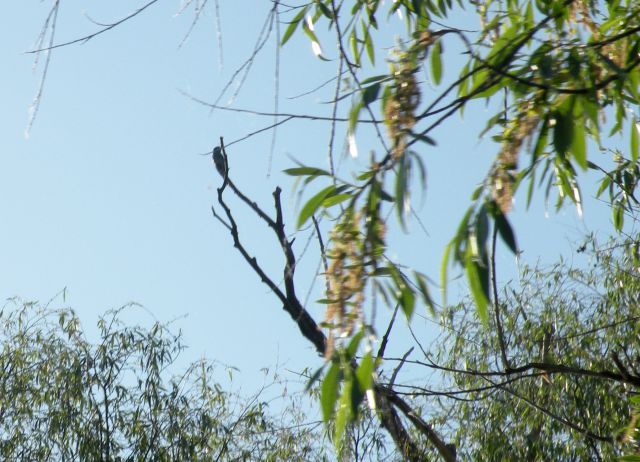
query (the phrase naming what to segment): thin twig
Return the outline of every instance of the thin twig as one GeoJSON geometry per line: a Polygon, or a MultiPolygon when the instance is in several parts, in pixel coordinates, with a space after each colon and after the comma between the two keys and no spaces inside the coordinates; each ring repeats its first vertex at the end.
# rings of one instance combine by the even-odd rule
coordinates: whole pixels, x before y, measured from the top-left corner
{"type": "MultiPolygon", "coordinates": [[[[348,122],[350,119],[343,117],[336,117],[336,118],[324,116],[305,114],[283,113],[277,113],[251,110],[247,109],[222,106],[215,103],[210,103],[191,95],[185,91],[179,90],[182,95],[201,105],[214,109],[218,109],[233,112],[243,113],[261,116],[270,117],[278,116],[279,117],[289,117],[297,119],[314,120],[312,121],[348,122]]],[[[358,120],[358,123],[381,123],[381,120],[376,120],[365,119],[361,120],[358,120]]]]}
{"type": "Polygon", "coordinates": [[[94,38],[118,26],[135,17],[160,0],[152,0],[147,3],[127,16],[113,23],[107,24],[104,25],[103,29],[76,39],[58,44],[48,46],[48,47],[32,50],[25,52],[28,54],[38,53],[44,51],[52,50],[58,48],[67,46],[78,43],[85,43],[94,38]]]}
{"type": "Polygon", "coordinates": [[[510,370],[510,365],[505,344],[504,333],[500,316],[500,305],[498,297],[496,267],[496,248],[498,227],[496,223],[494,223],[493,230],[491,255],[490,268],[490,273],[493,296],[493,306],[499,345],[503,366],[506,370],[510,370]]]}
{"type": "Polygon", "coordinates": [[[376,356],[379,359],[383,359],[385,351],[388,341],[389,336],[392,328],[395,322],[396,316],[398,312],[400,304],[396,304],[392,317],[383,336],[381,343],[376,356]]]}

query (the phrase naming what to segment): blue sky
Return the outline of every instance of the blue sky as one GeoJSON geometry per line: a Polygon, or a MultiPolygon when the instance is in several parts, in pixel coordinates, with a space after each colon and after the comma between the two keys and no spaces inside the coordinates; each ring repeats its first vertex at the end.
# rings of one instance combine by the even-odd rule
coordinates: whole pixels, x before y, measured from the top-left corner
{"type": "MultiPolygon", "coordinates": [[[[131,21],[84,44],[62,48],[54,51],[38,116],[27,140],[24,135],[28,109],[36,92],[42,67],[32,70],[33,56],[23,53],[32,47],[51,2],[9,2],[1,19],[0,55],[3,62],[0,121],[0,209],[3,219],[0,236],[0,296],[47,300],[67,286],[68,300],[90,332],[99,314],[134,300],[147,309],[131,312],[129,322],[147,323],[154,317],[162,321],[175,320],[190,348],[185,360],[206,356],[238,367],[248,384],[259,376],[259,368],[277,363],[293,370],[322,364],[276,301],[232,247],[229,235],[209,212],[220,180],[209,159],[196,154],[210,151],[221,135],[228,143],[271,124],[272,118],[208,109],[183,96],[182,91],[213,102],[234,71],[248,58],[271,3],[220,1],[223,53],[222,69],[212,6],[208,8],[186,43],[178,48],[194,17],[191,9],[178,16],[180,1],[161,1],[131,21]]],[[[428,231],[427,237],[415,221],[407,235],[394,228],[390,235],[390,255],[436,278],[442,251],[466,209],[471,191],[483,177],[498,147],[477,136],[492,111],[479,102],[434,133],[438,147],[419,146],[428,168],[428,188],[423,202],[417,194],[412,203],[428,231]]],[[[295,232],[296,202],[291,179],[279,173],[295,160],[325,168],[329,125],[315,121],[293,121],[279,127],[274,154],[270,161],[271,134],[266,132],[233,145],[229,150],[233,180],[270,212],[274,187],[281,185],[290,233],[295,232]]],[[[610,230],[609,210],[589,199],[582,219],[568,206],[558,214],[544,206],[541,191],[529,212],[517,201],[513,217],[525,262],[550,261],[561,254],[571,255],[572,243],[587,230],[610,230]]],[[[280,53],[280,111],[329,115],[332,86],[301,98],[289,99],[313,88],[335,75],[335,62],[323,62],[314,57],[307,38],[298,33],[280,53]]],[[[132,2],[62,1],[55,42],[71,40],[96,30],[85,14],[100,22],[111,22],[129,14],[132,2]]],[[[232,106],[263,111],[273,111],[275,38],[265,45],[232,106]]],[[[251,214],[237,204],[241,235],[251,251],[278,281],[282,262],[274,237],[251,214]]],[[[313,282],[318,262],[314,240],[298,266],[298,292],[304,295],[313,282]]],[[[358,129],[359,158],[340,161],[344,175],[366,164],[369,148],[376,145],[370,131],[358,129]]],[[[515,278],[516,260],[503,248],[498,261],[502,279],[515,278]]],[[[402,23],[392,16],[382,37],[389,46],[402,23]]],[[[301,253],[309,237],[309,229],[297,233],[297,253],[301,253]]],[[[416,319],[416,327],[427,336],[432,322],[416,319]]],[[[307,306],[316,319],[322,320],[322,305],[307,306]]],[[[585,196],[592,194],[594,179],[585,177],[585,196]]],[[[318,297],[322,281],[317,279],[311,300],[318,297]]],[[[324,43],[327,58],[335,58],[336,51],[324,43]]],[[[378,54],[378,64],[384,69],[384,51],[378,54]]],[[[336,146],[345,144],[343,126],[336,146]]],[[[454,76],[445,60],[445,77],[454,76]]],[[[403,352],[402,342],[389,348],[403,352]]]]}

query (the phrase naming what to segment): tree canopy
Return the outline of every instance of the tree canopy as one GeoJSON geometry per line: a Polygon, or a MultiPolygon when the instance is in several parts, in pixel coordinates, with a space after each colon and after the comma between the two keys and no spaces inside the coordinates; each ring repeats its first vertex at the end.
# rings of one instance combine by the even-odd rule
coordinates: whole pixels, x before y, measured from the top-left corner
{"type": "MultiPolygon", "coordinates": [[[[318,0],[291,5],[274,0],[260,41],[273,37],[285,48],[292,40],[310,40],[314,54],[326,64],[328,81],[334,84],[333,116],[325,119],[333,128],[346,121],[345,139],[353,156],[358,152],[357,133],[370,126],[373,149],[364,169],[340,171],[334,129],[329,133],[328,169],[315,161],[291,166],[284,172],[299,181],[305,195],[295,223],[286,223],[280,187],[273,192],[273,209],[267,209],[245,193],[221,133],[220,146],[224,162],[215,161],[222,178],[212,216],[229,232],[231,243],[277,300],[324,361],[309,378],[309,387],[320,386],[320,407],[339,453],[352,455],[346,444],[363,415],[380,420],[402,459],[417,460],[436,456],[444,459],[604,460],[637,450],[637,421],[633,414],[640,378],[638,351],[638,240],[633,229],[638,205],[635,191],[639,178],[640,3],[632,1],[536,0],[473,1],[433,0],[363,1],[318,0]],[[440,275],[426,274],[423,268],[412,268],[388,255],[388,234],[394,227],[412,232],[411,196],[424,186],[429,164],[423,153],[438,146],[440,127],[455,115],[477,117],[469,109],[483,103],[488,109],[485,132],[495,141],[495,156],[443,254],[440,275]],[[590,251],[593,259],[583,268],[561,263],[549,269],[525,269],[518,284],[498,287],[496,262],[499,241],[515,257],[521,252],[510,218],[514,197],[519,193],[527,206],[539,196],[555,200],[557,209],[571,203],[580,211],[589,205],[582,194],[581,173],[590,172],[600,180],[597,196],[610,203],[613,232],[622,233],[610,246],[589,240],[579,252],[590,251]],[[296,291],[297,246],[284,227],[313,225],[326,289],[317,303],[325,308],[322,321],[314,318],[296,291]],[[399,359],[384,354],[398,311],[411,324],[420,305],[442,325],[441,342],[432,348],[414,336],[414,347],[399,359]],[[232,194],[272,233],[284,261],[282,272],[271,274],[252,254],[253,243],[243,241],[232,194]],[[446,291],[452,269],[464,273],[473,302],[453,305],[436,300],[434,286],[446,291]],[[408,367],[439,371],[434,384],[398,379],[408,367]],[[380,44],[390,17],[402,19],[405,29],[391,48],[380,44]],[[376,305],[385,304],[394,314],[388,326],[375,325],[376,305]],[[339,51],[335,60],[324,53],[329,42],[339,51]],[[623,148],[612,138],[615,134],[624,136],[623,148]],[[386,73],[376,64],[384,54],[386,73]],[[384,364],[394,367],[390,375],[382,370],[384,364]]],[[[155,0],[89,36],[35,50],[40,53],[93,38],[144,12],[155,0]]],[[[275,111],[272,129],[298,116],[275,111]]],[[[196,22],[206,2],[187,1],[183,8],[194,7],[196,22]]],[[[246,64],[230,80],[242,82],[246,64]]],[[[200,102],[214,108],[231,110],[217,103],[200,102]]],[[[262,49],[261,41],[247,63],[262,49]]]]}
{"type": "Polygon", "coordinates": [[[75,313],[67,308],[52,308],[57,299],[46,305],[14,299],[5,304],[0,315],[0,366],[3,372],[0,383],[0,455],[4,460],[61,461],[93,460],[97,461],[256,460],[297,460],[322,459],[323,439],[317,425],[296,409],[296,399],[291,397],[283,407],[280,416],[271,411],[267,398],[260,390],[254,397],[242,397],[222,387],[214,372],[224,366],[205,360],[190,364],[182,373],[177,372],[176,361],[185,347],[180,336],[171,332],[167,326],[156,322],[149,328],[126,326],[120,318],[128,306],[108,313],[98,321],[98,342],[89,341],[75,313]]]}

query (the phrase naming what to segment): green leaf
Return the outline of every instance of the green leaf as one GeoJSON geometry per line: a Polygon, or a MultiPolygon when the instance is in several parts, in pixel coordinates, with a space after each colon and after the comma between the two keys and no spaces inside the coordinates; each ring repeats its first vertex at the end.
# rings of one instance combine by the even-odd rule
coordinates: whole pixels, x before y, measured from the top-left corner
{"type": "Polygon", "coordinates": [[[304,17],[308,10],[308,6],[302,9],[294,18],[286,29],[280,44],[281,46],[285,44],[291,37],[304,17]]]}
{"type": "Polygon", "coordinates": [[[431,47],[431,56],[430,60],[432,77],[435,84],[437,85],[441,82],[442,74],[442,62],[441,58],[442,48],[441,41],[439,40],[431,47]]]}
{"type": "Polygon", "coordinates": [[[486,244],[488,239],[489,233],[489,224],[488,220],[487,207],[483,204],[479,210],[476,217],[475,230],[475,237],[478,247],[478,254],[483,261],[487,261],[486,244]]]}
{"type": "Polygon", "coordinates": [[[327,59],[323,57],[321,52],[322,48],[319,41],[312,27],[314,25],[306,20],[305,19],[302,23],[303,30],[307,36],[311,41],[317,45],[317,51],[315,47],[313,49],[317,57],[321,59],[326,61],[327,59]]]}
{"type": "Polygon", "coordinates": [[[351,400],[352,412],[354,416],[358,414],[358,407],[363,400],[368,390],[372,389],[373,383],[373,373],[375,364],[371,352],[367,352],[362,358],[355,372],[355,386],[353,387],[351,400]]]}
{"type": "Polygon", "coordinates": [[[319,379],[323,372],[326,365],[326,362],[325,364],[316,370],[316,371],[308,380],[304,390],[306,392],[308,392],[319,379]]]}
{"type": "Polygon", "coordinates": [[[306,202],[299,215],[297,223],[297,228],[300,228],[317,210],[322,204],[326,198],[336,192],[336,188],[333,184],[323,189],[306,202]]]}
{"type": "Polygon", "coordinates": [[[471,246],[467,246],[465,266],[467,277],[473,298],[476,304],[479,317],[484,325],[488,327],[488,305],[489,297],[487,289],[483,283],[481,275],[481,269],[476,259],[472,256],[471,246]]]}
{"type": "Polygon", "coordinates": [[[350,36],[350,44],[353,57],[355,65],[359,67],[360,67],[360,54],[358,48],[358,42],[359,40],[357,36],[356,28],[353,28],[352,32],[350,36]]]}
{"type": "Polygon", "coordinates": [[[374,361],[371,352],[367,352],[363,357],[356,371],[356,375],[358,379],[358,383],[361,388],[363,392],[372,388],[373,384],[373,374],[375,362],[374,361]]]}
{"type": "Polygon", "coordinates": [[[526,209],[528,210],[530,206],[532,200],[534,187],[535,185],[535,169],[532,169],[528,187],[527,190],[526,209]]]}
{"type": "Polygon", "coordinates": [[[363,38],[366,52],[371,64],[375,66],[375,54],[373,41],[369,32],[367,23],[363,19],[362,26],[363,38]]]}
{"type": "Polygon", "coordinates": [[[352,420],[352,395],[353,379],[348,379],[344,381],[341,395],[338,404],[338,408],[336,412],[334,438],[334,442],[338,450],[340,449],[347,424],[352,420]]]}
{"type": "Polygon", "coordinates": [[[341,193],[343,194],[338,194],[331,196],[327,198],[321,203],[324,208],[328,208],[343,202],[347,200],[352,198],[354,196],[350,193],[341,193]]]}
{"type": "Polygon", "coordinates": [[[395,200],[395,205],[398,218],[402,228],[406,231],[405,216],[405,211],[408,199],[407,192],[408,181],[407,174],[408,173],[407,156],[402,155],[398,163],[398,173],[396,177],[395,200]]]}
{"type": "Polygon", "coordinates": [[[573,133],[571,147],[572,153],[578,164],[583,170],[587,169],[586,135],[585,130],[584,119],[578,118],[572,123],[573,133]]]}
{"type": "Polygon", "coordinates": [[[435,305],[431,297],[426,280],[425,276],[418,272],[414,271],[415,282],[418,287],[424,303],[427,307],[431,315],[434,316],[436,315],[435,309],[435,305]]]}
{"type": "Polygon", "coordinates": [[[443,306],[446,307],[447,305],[447,285],[448,283],[447,278],[449,261],[451,250],[453,246],[453,241],[446,246],[441,262],[440,273],[441,289],[443,301],[443,306]]]}
{"type": "Polygon", "coordinates": [[[389,269],[396,288],[396,299],[403,311],[407,319],[410,320],[412,316],[415,306],[415,296],[402,273],[398,269],[398,268],[390,262],[388,266],[389,269]]]}
{"type": "Polygon", "coordinates": [[[360,385],[359,380],[357,375],[352,376],[353,380],[352,379],[353,383],[351,387],[351,392],[350,403],[349,403],[351,407],[350,412],[350,417],[353,421],[357,418],[359,407],[363,400],[365,395],[366,390],[360,385]]]}
{"type": "Polygon", "coordinates": [[[555,123],[553,127],[553,144],[558,154],[563,157],[565,156],[568,149],[571,146],[573,138],[573,122],[570,116],[560,111],[555,111],[554,115],[555,123]]]}
{"type": "Polygon", "coordinates": [[[283,170],[284,173],[291,176],[303,176],[307,175],[314,176],[330,176],[330,173],[327,171],[319,168],[302,166],[303,167],[299,167],[291,168],[283,170]]]}
{"type": "Polygon", "coordinates": [[[410,321],[412,317],[414,311],[415,305],[415,296],[413,292],[407,284],[404,282],[400,290],[400,298],[399,300],[404,314],[407,320],[410,321]]]}
{"type": "Polygon", "coordinates": [[[390,80],[390,76],[387,74],[382,74],[384,75],[379,75],[370,77],[362,81],[361,83],[363,86],[368,85],[372,83],[390,80]]]}
{"type": "Polygon", "coordinates": [[[379,82],[366,87],[363,91],[362,98],[363,103],[367,106],[377,99],[381,86],[379,82]]]}
{"type": "Polygon", "coordinates": [[[515,235],[511,226],[508,220],[504,214],[496,207],[497,213],[496,211],[495,222],[498,232],[502,240],[512,252],[515,255],[517,255],[518,251],[515,235]]]}
{"type": "Polygon", "coordinates": [[[326,374],[321,387],[321,399],[320,397],[323,419],[326,423],[333,417],[338,396],[338,391],[341,375],[340,366],[338,362],[333,362],[326,374]]]}
{"type": "Polygon", "coordinates": [[[316,4],[319,9],[324,16],[331,20],[333,19],[333,15],[330,9],[321,1],[316,1],[316,4]]]}
{"type": "Polygon", "coordinates": [[[353,336],[348,345],[345,351],[348,360],[355,358],[359,345],[361,341],[364,336],[364,331],[360,330],[353,336]]]}
{"type": "Polygon", "coordinates": [[[531,163],[532,166],[540,157],[542,155],[547,144],[549,123],[549,116],[546,114],[543,120],[541,126],[535,146],[533,152],[531,163]]]}
{"type": "Polygon", "coordinates": [[[350,134],[355,133],[355,128],[357,124],[360,112],[363,107],[363,103],[361,99],[353,104],[349,114],[349,123],[348,130],[350,134]]]}
{"type": "Polygon", "coordinates": [[[605,176],[602,180],[600,185],[596,193],[595,198],[599,198],[604,191],[609,187],[611,183],[611,179],[610,176],[605,176]]]}
{"type": "Polygon", "coordinates": [[[624,207],[620,202],[616,202],[612,207],[613,223],[615,228],[619,233],[622,229],[624,224],[624,207]]]}
{"type": "Polygon", "coordinates": [[[437,144],[433,138],[425,134],[417,133],[413,133],[413,132],[409,134],[414,138],[426,143],[427,144],[432,146],[436,146],[437,144]]]}
{"type": "Polygon", "coordinates": [[[374,270],[371,274],[373,276],[378,276],[387,277],[392,275],[391,270],[387,267],[379,267],[374,270]]]}

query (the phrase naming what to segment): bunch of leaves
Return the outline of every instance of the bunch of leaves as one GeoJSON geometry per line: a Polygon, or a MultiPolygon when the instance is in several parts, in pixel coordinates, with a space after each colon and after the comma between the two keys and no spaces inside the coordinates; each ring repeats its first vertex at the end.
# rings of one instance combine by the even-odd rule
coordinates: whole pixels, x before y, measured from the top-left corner
{"type": "MultiPolygon", "coordinates": [[[[442,406],[441,418],[449,423],[456,445],[464,456],[472,460],[611,460],[634,448],[632,441],[624,437],[624,430],[629,421],[638,390],[598,372],[617,369],[615,357],[637,372],[640,353],[637,340],[640,330],[640,281],[635,250],[639,241],[616,239],[600,247],[590,238],[581,248],[590,254],[590,263],[580,270],[563,261],[547,269],[524,267],[519,282],[506,285],[501,292],[500,308],[503,318],[507,354],[513,370],[523,365],[540,363],[565,366],[567,370],[548,373],[534,367],[527,367],[521,372],[505,373],[501,359],[500,346],[497,335],[487,335],[486,330],[473,316],[473,307],[467,302],[449,308],[441,314],[446,330],[435,344],[434,362],[444,370],[445,398],[434,402],[442,406]]],[[[490,320],[493,333],[496,327],[490,320]]]]}
{"type": "MultiPolygon", "coordinates": [[[[388,6],[387,15],[400,12],[405,19],[407,38],[395,52],[400,57],[393,62],[389,73],[359,80],[355,75],[366,70],[363,54],[369,56],[369,66],[374,66],[377,35],[383,3],[358,1],[338,3],[331,0],[319,0],[305,6],[292,20],[283,43],[289,40],[306,15],[312,15],[314,22],[326,21],[329,28],[337,30],[341,18],[343,23],[338,36],[352,46],[340,48],[344,58],[350,63],[359,96],[355,98],[351,110],[349,132],[354,133],[363,109],[369,109],[378,100],[392,146],[377,159],[372,159],[371,171],[386,167],[400,177],[407,174],[407,164],[397,165],[406,150],[419,140],[434,145],[432,134],[442,120],[456,111],[463,111],[473,100],[486,99],[490,108],[501,107],[487,123],[487,130],[500,130],[494,138],[500,145],[494,165],[488,173],[486,183],[503,216],[507,214],[519,185],[529,182],[528,203],[536,187],[545,189],[547,199],[552,186],[558,187],[557,208],[568,198],[581,210],[583,206],[577,173],[595,164],[587,158],[589,141],[602,145],[603,120],[610,116],[614,119],[608,136],[622,133],[625,119],[631,118],[629,134],[632,170],[638,155],[637,116],[633,115],[638,102],[638,86],[640,82],[640,6],[635,1],[587,2],[580,0],[558,0],[547,2],[511,0],[503,4],[490,0],[473,3],[482,28],[476,33],[452,27],[443,29],[439,22],[458,8],[469,8],[466,4],[449,1],[397,1],[388,6]],[[461,68],[457,77],[424,111],[419,108],[423,90],[414,77],[428,59],[433,84],[441,84],[443,75],[444,41],[459,39],[467,50],[468,60],[461,68]],[[529,151],[530,162],[522,169],[519,164],[525,150],[529,151]],[[444,99],[455,90],[458,97],[445,105],[444,99]]],[[[614,224],[620,230],[624,208],[621,200],[615,199],[614,224]]],[[[469,272],[470,258],[455,259],[469,272]]],[[[480,296],[478,305],[481,313],[483,304],[480,296]]]]}
{"type": "MultiPolygon", "coordinates": [[[[496,236],[500,237],[510,251],[517,255],[516,233],[507,218],[519,187],[527,185],[527,207],[531,202],[535,190],[542,189],[546,200],[557,190],[556,209],[571,201],[582,214],[583,202],[578,174],[591,168],[605,173],[601,192],[609,188],[616,230],[622,230],[624,213],[636,205],[634,191],[637,184],[638,128],[635,109],[640,101],[640,6],[637,2],[611,1],[554,0],[545,2],[526,0],[463,2],[422,0],[393,2],[317,0],[304,5],[292,19],[281,43],[286,43],[300,25],[313,43],[319,43],[312,27],[324,22],[336,35],[342,60],[346,63],[353,85],[344,97],[352,95],[348,132],[350,143],[365,114],[375,122],[377,113],[386,127],[388,144],[377,130],[383,149],[372,155],[368,168],[350,185],[315,167],[300,167],[286,172],[304,178],[305,184],[324,176],[333,183],[309,199],[300,212],[299,226],[316,213],[322,213],[341,203],[335,222],[340,227],[346,218],[358,215],[358,229],[365,230],[367,223],[378,221],[388,207],[394,207],[400,224],[404,229],[416,170],[427,176],[417,146],[435,147],[436,129],[453,114],[462,113],[477,100],[484,100],[495,115],[489,118],[485,132],[493,131],[498,147],[494,161],[480,187],[472,194],[471,203],[443,256],[441,282],[445,295],[450,264],[464,269],[476,308],[476,313],[484,328],[494,328],[487,313],[493,296],[490,281],[496,236]],[[587,151],[592,142],[601,147],[606,140],[601,135],[609,117],[609,135],[622,134],[626,119],[631,119],[629,163],[611,172],[597,165],[587,151]],[[405,19],[406,34],[393,50],[389,73],[366,73],[375,67],[380,16],[398,13],[405,19]],[[454,11],[474,7],[482,28],[475,32],[443,25],[455,19],[454,11]],[[457,40],[465,50],[466,62],[451,71],[444,51],[446,42],[457,40]],[[420,75],[428,67],[430,82],[443,88],[431,102],[427,101],[420,75]],[[393,195],[384,189],[394,183],[393,195]],[[458,76],[446,82],[445,74],[458,76]]],[[[360,287],[372,284],[371,306],[380,298],[392,307],[397,303],[410,320],[418,293],[431,306],[426,277],[409,278],[405,267],[384,257],[385,241],[377,243],[381,257],[361,261],[348,269],[359,275],[360,287]]],[[[344,357],[335,358],[330,369],[339,368],[325,378],[327,384],[343,384],[341,397],[349,396],[354,383],[354,359],[360,340],[348,344],[345,339],[344,357]]],[[[363,231],[354,234],[354,245],[361,247],[369,236],[363,231]]],[[[331,392],[328,407],[332,411],[340,394],[331,392]]],[[[367,332],[352,330],[346,333],[354,341],[367,332]]],[[[358,315],[366,329],[368,314],[359,307],[358,315]]],[[[359,404],[359,399],[343,398],[350,405],[359,404]]]]}
{"type": "Polygon", "coordinates": [[[3,460],[158,460],[307,460],[321,457],[321,439],[312,426],[293,420],[289,426],[271,417],[268,405],[257,397],[246,401],[222,388],[214,379],[214,364],[203,360],[192,364],[181,375],[170,375],[170,371],[183,347],[182,340],[157,322],[149,329],[124,325],[119,319],[122,310],[110,312],[98,322],[99,342],[92,343],[85,339],[79,320],[70,309],[55,310],[15,299],[4,306],[0,315],[0,366],[4,372],[0,381],[0,455],[3,460]]]}

